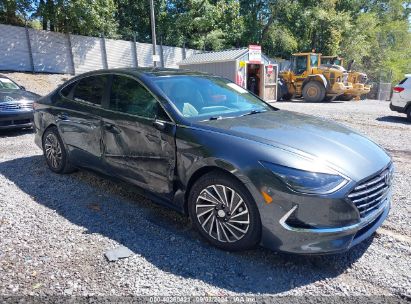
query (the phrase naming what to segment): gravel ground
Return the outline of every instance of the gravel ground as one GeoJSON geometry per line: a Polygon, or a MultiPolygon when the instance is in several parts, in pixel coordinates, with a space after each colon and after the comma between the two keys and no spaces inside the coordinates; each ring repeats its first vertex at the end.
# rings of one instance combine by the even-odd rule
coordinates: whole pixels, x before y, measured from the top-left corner
{"type": "Polygon", "coordinates": [[[41,95],[45,95],[52,91],[59,85],[73,77],[72,75],[58,74],[35,74],[27,73],[5,72],[0,72],[2,74],[10,78],[26,88],[26,90],[34,92],[41,95]]]}
{"type": "MultiPolygon", "coordinates": [[[[210,247],[191,228],[188,220],[175,212],[153,204],[127,185],[115,183],[82,170],[69,175],[57,175],[48,170],[40,151],[33,142],[34,136],[31,131],[0,132],[0,295],[37,295],[122,296],[150,295],[163,296],[291,295],[344,296],[393,296],[404,299],[411,299],[411,232],[410,225],[411,197],[411,126],[403,116],[390,111],[387,102],[362,101],[341,103],[307,104],[298,102],[276,103],[279,108],[322,116],[344,124],[369,136],[386,149],[393,157],[396,167],[393,206],[390,216],[374,237],[343,254],[311,257],[280,254],[262,248],[240,253],[229,253],[210,247]],[[121,245],[128,247],[134,253],[131,257],[109,263],[104,256],[104,251],[121,245]]],[[[32,75],[24,76],[13,72],[13,76],[29,89],[40,91],[41,83],[49,83],[50,91],[64,76],[42,75],[42,80],[37,82],[32,75]]]]}

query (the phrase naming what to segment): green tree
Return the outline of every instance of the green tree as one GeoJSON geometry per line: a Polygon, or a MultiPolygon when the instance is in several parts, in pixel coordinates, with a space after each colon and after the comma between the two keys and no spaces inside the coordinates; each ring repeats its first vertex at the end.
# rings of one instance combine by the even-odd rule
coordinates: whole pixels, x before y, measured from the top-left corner
{"type": "MultiPolygon", "coordinates": [[[[118,32],[121,37],[128,39],[132,39],[135,34],[137,39],[137,40],[141,42],[151,42],[150,17],[150,8],[148,0],[141,0],[137,1],[133,0],[114,0],[116,5],[117,9],[115,13],[115,17],[118,22],[118,32]]],[[[160,15],[159,14],[158,4],[156,7],[156,16],[160,15]]],[[[158,3],[156,0],[156,4],[158,3]]]]}
{"type": "Polygon", "coordinates": [[[23,26],[30,17],[29,15],[33,12],[31,7],[33,2],[29,0],[2,0],[0,3],[0,23],[15,25],[23,26]]]}
{"type": "Polygon", "coordinates": [[[41,19],[43,29],[50,29],[51,31],[68,32],[76,34],[96,36],[103,34],[109,37],[118,37],[118,23],[114,16],[116,9],[114,0],[39,0],[35,16],[41,19]]]}
{"type": "Polygon", "coordinates": [[[240,6],[238,2],[234,0],[223,0],[219,1],[201,0],[177,0],[175,1],[164,1],[160,14],[159,21],[160,32],[165,39],[164,42],[173,45],[180,45],[184,42],[191,47],[206,50],[217,50],[241,45],[240,40],[243,34],[243,19],[240,15],[240,6]]]}
{"type": "MultiPolygon", "coordinates": [[[[243,47],[253,43],[261,44],[265,53],[269,56],[287,58],[294,52],[310,51],[313,49],[326,55],[343,55],[347,61],[352,59],[356,61],[357,69],[367,72],[371,78],[396,81],[406,72],[411,70],[411,36],[410,28],[411,0],[154,0],[158,38],[157,42],[173,46],[186,46],[203,50],[217,50],[235,47],[243,47]]],[[[0,5],[0,22],[9,24],[24,25],[28,20],[28,25],[38,26],[40,21],[43,28],[63,32],[67,31],[77,34],[97,36],[103,33],[108,37],[119,37],[130,40],[135,34],[138,41],[151,42],[150,17],[149,0],[1,0],[0,5]]]]}
{"type": "MultiPolygon", "coordinates": [[[[373,1],[351,1],[350,4],[360,8],[361,13],[357,14],[352,14],[352,22],[344,34],[340,47],[340,52],[345,58],[356,60],[356,69],[365,71],[373,81],[389,81],[396,82],[403,77],[403,75],[411,69],[411,41],[410,24],[409,20],[411,9],[410,1],[386,0],[383,1],[375,0],[373,1]]],[[[346,5],[345,10],[350,11],[350,7],[346,5]]]]}

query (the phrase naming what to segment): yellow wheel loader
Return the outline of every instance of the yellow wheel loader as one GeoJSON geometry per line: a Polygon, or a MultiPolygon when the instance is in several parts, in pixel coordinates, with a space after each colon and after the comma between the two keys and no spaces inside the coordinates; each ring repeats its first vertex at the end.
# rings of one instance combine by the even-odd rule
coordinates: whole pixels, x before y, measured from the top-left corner
{"type": "Polygon", "coordinates": [[[280,92],[279,96],[284,100],[303,97],[305,101],[311,102],[332,101],[338,96],[342,95],[353,87],[348,82],[348,73],[344,70],[340,68],[331,66],[320,66],[321,54],[317,53],[298,53],[292,55],[291,66],[291,70],[280,72],[280,77],[279,86],[280,92]]]}
{"type": "Polygon", "coordinates": [[[344,60],[342,57],[336,56],[327,56],[321,55],[321,64],[324,65],[333,65],[344,66],[344,60]]]}
{"type": "MultiPolygon", "coordinates": [[[[366,84],[368,79],[367,74],[360,72],[352,70],[352,66],[355,61],[350,61],[347,67],[348,75],[348,82],[352,84],[352,88],[348,90],[343,95],[339,96],[340,100],[348,101],[354,98],[361,98],[361,96],[370,93],[371,86],[366,84]]],[[[321,65],[328,66],[339,66],[344,68],[344,58],[337,56],[321,56],[321,65]]]]}

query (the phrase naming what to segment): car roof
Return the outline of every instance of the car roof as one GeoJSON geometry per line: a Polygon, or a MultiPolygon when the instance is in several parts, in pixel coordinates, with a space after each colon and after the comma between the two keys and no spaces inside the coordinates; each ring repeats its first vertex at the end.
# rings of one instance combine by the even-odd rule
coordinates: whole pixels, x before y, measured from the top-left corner
{"type": "Polygon", "coordinates": [[[164,76],[176,76],[195,75],[199,75],[197,76],[204,75],[202,76],[209,75],[202,72],[198,72],[185,69],[160,68],[157,67],[149,67],[145,68],[126,68],[106,69],[102,69],[94,71],[88,72],[77,76],[84,76],[88,75],[90,76],[95,74],[104,73],[120,73],[133,74],[139,76],[143,75],[152,78],[164,76]]]}

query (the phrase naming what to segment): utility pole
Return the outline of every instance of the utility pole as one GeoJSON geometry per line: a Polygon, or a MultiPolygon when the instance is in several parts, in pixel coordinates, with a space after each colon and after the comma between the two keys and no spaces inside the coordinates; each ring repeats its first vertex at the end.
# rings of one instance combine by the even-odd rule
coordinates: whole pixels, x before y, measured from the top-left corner
{"type": "Polygon", "coordinates": [[[157,62],[154,59],[156,59],[156,39],[155,22],[154,5],[153,0],[149,0],[150,2],[150,6],[151,24],[152,38],[153,54],[153,64],[155,68],[157,66],[157,62]]]}

